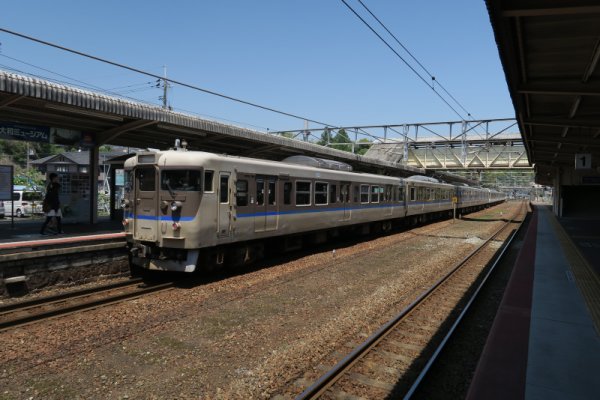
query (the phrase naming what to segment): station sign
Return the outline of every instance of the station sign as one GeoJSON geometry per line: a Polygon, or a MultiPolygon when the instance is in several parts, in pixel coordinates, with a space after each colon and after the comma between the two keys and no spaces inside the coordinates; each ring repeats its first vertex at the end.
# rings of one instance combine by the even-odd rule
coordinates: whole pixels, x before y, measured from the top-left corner
{"type": "Polygon", "coordinates": [[[15,140],[34,142],[42,142],[46,143],[50,142],[50,128],[43,126],[26,125],[0,121],[0,139],[15,140]]]}
{"type": "Polygon", "coordinates": [[[457,196],[453,196],[452,198],[452,202],[453,204],[457,204],[458,202],[458,198],[457,196]]]}
{"type": "Polygon", "coordinates": [[[591,169],[592,165],[592,158],[590,153],[578,153],[580,154],[575,154],[575,169],[579,170],[582,169],[591,169]]]}
{"type": "Polygon", "coordinates": [[[600,176],[586,176],[582,177],[582,184],[599,185],[600,185],[600,176]]]}
{"type": "Polygon", "coordinates": [[[52,127],[50,130],[50,142],[54,144],[75,146],[79,145],[82,137],[81,131],[74,130],[62,128],[58,128],[52,127]]]}
{"type": "Polygon", "coordinates": [[[0,165],[0,201],[12,200],[13,184],[13,165],[0,165]]]}

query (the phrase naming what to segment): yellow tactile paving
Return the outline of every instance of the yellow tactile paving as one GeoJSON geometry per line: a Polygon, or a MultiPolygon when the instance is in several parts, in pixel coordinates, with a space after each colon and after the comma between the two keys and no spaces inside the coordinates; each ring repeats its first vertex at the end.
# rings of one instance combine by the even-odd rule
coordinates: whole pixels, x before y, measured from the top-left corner
{"type": "Polygon", "coordinates": [[[580,289],[592,317],[597,332],[600,336],[600,277],[598,276],[558,221],[552,212],[549,211],[547,207],[539,207],[540,211],[545,212],[555,231],[558,239],[565,254],[565,256],[572,269],[573,275],[580,289]]]}

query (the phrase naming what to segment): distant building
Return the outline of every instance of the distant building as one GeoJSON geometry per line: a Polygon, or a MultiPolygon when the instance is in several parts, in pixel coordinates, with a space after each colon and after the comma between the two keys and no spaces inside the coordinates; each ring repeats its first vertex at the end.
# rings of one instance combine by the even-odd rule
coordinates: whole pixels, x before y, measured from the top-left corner
{"type": "MultiPolygon", "coordinates": [[[[31,162],[31,165],[47,175],[53,172],[59,174],[63,193],[74,193],[84,191],[89,191],[89,172],[90,168],[89,157],[89,152],[85,151],[78,151],[76,152],[65,152],[58,154],[45,157],[31,162]]],[[[123,155],[123,151],[112,151],[110,152],[102,152],[99,156],[99,162],[98,189],[101,190],[107,185],[106,180],[110,165],[103,162],[114,157],[123,155]]]]}
{"type": "MultiPolygon", "coordinates": [[[[46,175],[55,172],[59,177],[61,188],[60,196],[63,207],[63,214],[67,217],[71,215],[74,220],[85,221],[89,214],[89,205],[90,189],[90,184],[89,173],[90,169],[89,152],[85,151],[80,151],[76,152],[65,152],[32,161],[31,165],[46,175]]],[[[104,161],[125,154],[121,151],[112,151],[110,152],[101,152],[99,156],[99,171],[96,190],[100,193],[108,192],[110,186],[108,181],[110,174],[111,165],[104,161]]]]}

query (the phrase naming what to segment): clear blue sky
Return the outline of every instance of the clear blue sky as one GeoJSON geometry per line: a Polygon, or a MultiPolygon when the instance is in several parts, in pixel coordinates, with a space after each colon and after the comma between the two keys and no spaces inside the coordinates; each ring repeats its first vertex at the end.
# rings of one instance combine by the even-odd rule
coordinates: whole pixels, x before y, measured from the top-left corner
{"type": "MultiPolygon", "coordinates": [[[[302,0],[140,1],[136,0],[70,1],[63,0],[43,1],[20,0],[3,2],[0,26],[161,75],[163,65],[167,65],[169,77],[215,91],[338,126],[350,125],[387,124],[457,120],[457,116],[440,100],[338,0],[302,0]]],[[[476,118],[497,118],[514,116],[484,0],[430,1],[362,0],[476,118]]],[[[0,33],[1,50],[0,65],[62,80],[67,80],[7,58],[12,57],[106,89],[138,84],[130,89],[147,89],[126,95],[157,103],[160,91],[143,85],[149,78],[0,33]]],[[[303,128],[302,121],[254,109],[176,86],[168,95],[174,108],[262,129],[279,130],[303,128]]],[[[347,0],[355,9],[362,10],[357,0],[347,0]]]]}

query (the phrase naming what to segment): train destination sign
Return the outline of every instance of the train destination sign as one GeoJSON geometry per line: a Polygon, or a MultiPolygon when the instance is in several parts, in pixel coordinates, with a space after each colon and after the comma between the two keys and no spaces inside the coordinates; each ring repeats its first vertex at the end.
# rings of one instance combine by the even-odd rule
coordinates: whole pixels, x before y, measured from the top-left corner
{"type": "Polygon", "coordinates": [[[48,143],[50,140],[50,128],[42,126],[26,125],[0,121],[0,138],[10,140],[15,140],[35,142],[43,142],[48,143]]]}

